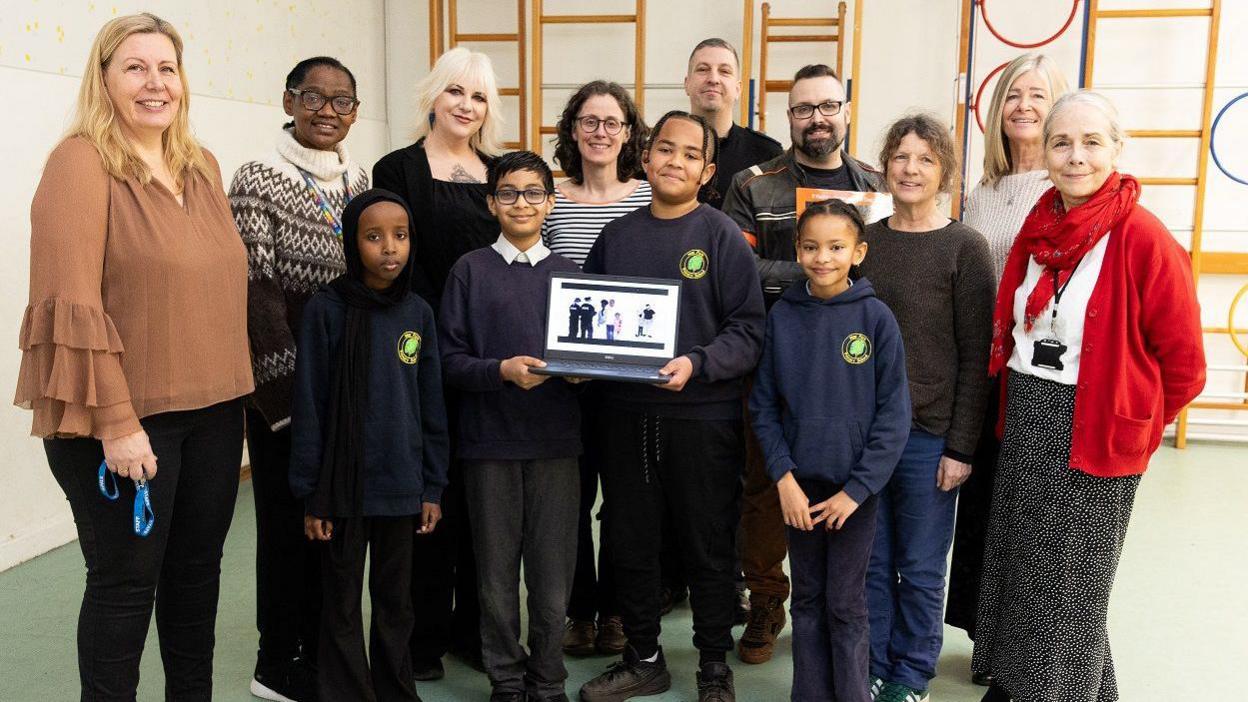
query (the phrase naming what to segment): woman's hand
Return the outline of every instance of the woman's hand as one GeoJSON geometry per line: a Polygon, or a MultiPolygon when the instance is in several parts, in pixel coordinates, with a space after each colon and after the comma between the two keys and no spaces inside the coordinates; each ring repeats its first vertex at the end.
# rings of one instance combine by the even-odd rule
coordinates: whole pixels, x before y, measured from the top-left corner
{"type": "Polygon", "coordinates": [[[960,486],[970,477],[972,470],[971,465],[946,456],[942,456],[939,463],[937,479],[937,485],[941,491],[950,491],[960,486]]]}
{"type": "Polygon", "coordinates": [[[808,498],[797,482],[792,473],[788,472],[777,484],[785,524],[791,527],[805,531],[811,531],[814,527],[811,517],[811,510],[808,498]]]}
{"type": "Polygon", "coordinates": [[[811,507],[810,511],[814,515],[813,524],[825,523],[826,529],[831,530],[841,528],[849,517],[855,512],[860,505],[843,490],[832,497],[811,507]]]}
{"type": "Polygon", "coordinates": [[[528,368],[535,367],[539,368],[545,367],[546,363],[540,359],[529,356],[520,355],[502,361],[500,365],[500,375],[502,380],[511,382],[523,389],[528,390],[539,385],[547,380],[549,376],[531,373],[528,368]]]}
{"type": "Polygon", "coordinates": [[[424,502],[422,506],[421,525],[417,533],[422,535],[432,533],[442,516],[440,505],[435,503],[424,502]]]}
{"type": "Polygon", "coordinates": [[[305,515],[304,521],[305,529],[305,534],[309,540],[318,541],[328,541],[332,539],[333,531],[333,525],[331,520],[319,518],[312,515],[305,515]]]}
{"type": "Polygon", "coordinates": [[[678,356],[667,363],[658,373],[669,377],[668,383],[658,385],[657,387],[675,392],[681,391],[693,374],[693,363],[687,356],[678,356]]]}
{"type": "Polygon", "coordinates": [[[157,459],[151,448],[148,435],[143,429],[132,434],[114,439],[106,439],[102,441],[105,462],[109,470],[122,477],[137,480],[154,478],[157,471],[157,459]]]}

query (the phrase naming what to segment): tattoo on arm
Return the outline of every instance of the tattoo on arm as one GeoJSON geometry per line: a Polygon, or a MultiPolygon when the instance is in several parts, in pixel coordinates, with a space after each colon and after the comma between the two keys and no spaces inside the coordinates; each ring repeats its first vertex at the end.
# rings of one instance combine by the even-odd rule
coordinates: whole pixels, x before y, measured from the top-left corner
{"type": "Polygon", "coordinates": [[[450,182],[469,183],[478,183],[483,182],[471,174],[459,164],[455,164],[455,165],[450,176],[450,182]]]}

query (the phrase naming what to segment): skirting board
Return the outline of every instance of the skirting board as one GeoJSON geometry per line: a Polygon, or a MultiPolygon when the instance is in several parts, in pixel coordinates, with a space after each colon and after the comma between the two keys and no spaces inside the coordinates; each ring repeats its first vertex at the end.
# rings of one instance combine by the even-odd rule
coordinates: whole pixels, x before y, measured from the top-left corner
{"type": "Polygon", "coordinates": [[[67,512],[63,518],[51,520],[8,541],[0,542],[0,572],[22,563],[75,540],[77,535],[72,515],[67,512]]]}

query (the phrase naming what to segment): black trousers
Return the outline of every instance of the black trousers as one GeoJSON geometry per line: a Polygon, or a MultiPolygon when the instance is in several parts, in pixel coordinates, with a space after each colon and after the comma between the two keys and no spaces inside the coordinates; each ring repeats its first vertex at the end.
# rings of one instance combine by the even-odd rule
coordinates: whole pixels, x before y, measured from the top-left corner
{"type": "Polygon", "coordinates": [[[256,577],[257,604],[256,623],[259,634],[258,663],[275,664],[301,656],[314,665],[317,655],[321,598],[320,553],[324,544],[307,540],[303,530],[304,504],[291,493],[289,482],[291,435],[289,426],[274,433],[259,412],[249,407],[246,411],[247,442],[253,487],[257,526],[256,577]]]}
{"type": "MultiPolygon", "coordinates": [[[[618,615],[615,593],[615,582],[611,566],[609,541],[605,538],[606,528],[601,527],[596,572],[594,543],[592,527],[593,509],[598,494],[599,472],[604,460],[601,433],[604,426],[604,417],[599,409],[600,401],[591,387],[581,397],[583,455],[579,458],[580,478],[580,490],[578,512],[576,566],[567,615],[571,619],[586,621],[618,615]]],[[[605,505],[598,515],[599,520],[605,519],[605,505]]]]}
{"type": "Polygon", "coordinates": [[[694,644],[704,661],[721,660],[733,645],[731,633],[735,605],[734,570],[736,528],[738,523],[744,443],[743,425],[740,419],[712,421],[665,418],[613,408],[603,432],[605,460],[603,474],[608,528],[625,636],[641,658],[651,657],[657,649],[660,626],[661,582],[659,556],[664,538],[674,538],[683,559],[693,613],[694,644]],[[673,533],[664,534],[663,510],[670,510],[673,533]]]}
{"type": "Polygon", "coordinates": [[[322,560],[323,584],[323,606],[318,658],[318,686],[320,700],[352,700],[362,702],[417,701],[408,642],[415,621],[409,589],[412,571],[412,546],[417,518],[407,517],[362,517],[333,520],[333,534],[322,560]],[[366,554],[369,562],[369,590],[372,604],[369,649],[365,651],[361,602],[366,554]]]}
{"type": "Polygon", "coordinates": [[[239,480],[243,432],[242,401],[234,400],[201,409],[157,414],[140,420],[158,460],[158,474],[148,483],[155,522],[147,538],[133,533],[134,481],[118,478],[120,498],[107,501],[98,489],[97,470],[103,458],[102,443],[93,439],[50,439],[43,442],[51,470],[70,503],[87,569],[86,585],[78,621],[77,641],[82,701],[135,701],[141,659],[154,605],[168,701],[210,701],[212,694],[212,668],[222,549],[233,515],[239,480]]]}

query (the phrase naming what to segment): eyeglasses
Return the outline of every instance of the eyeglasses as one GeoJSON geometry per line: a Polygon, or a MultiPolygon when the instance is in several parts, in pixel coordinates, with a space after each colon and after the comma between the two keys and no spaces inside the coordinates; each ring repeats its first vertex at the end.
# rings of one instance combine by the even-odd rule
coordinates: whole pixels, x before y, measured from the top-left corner
{"type": "Polygon", "coordinates": [[[792,106],[789,109],[790,114],[795,118],[800,119],[807,119],[812,117],[817,108],[821,115],[829,117],[837,115],[841,110],[843,103],[839,101],[827,101],[817,105],[818,106],[805,103],[792,106]]]}
{"type": "Polygon", "coordinates": [[[304,108],[313,112],[319,111],[328,101],[331,105],[334,112],[343,116],[352,114],[360,103],[357,99],[346,96],[339,96],[331,99],[318,93],[306,90],[296,89],[288,89],[287,91],[299,99],[304,108]]]}
{"type": "Polygon", "coordinates": [[[494,193],[494,197],[497,202],[506,205],[511,205],[516,203],[522,193],[526,202],[533,205],[538,205],[543,203],[549,196],[551,192],[544,190],[535,188],[527,189],[523,191],[508,188],[499,190],[494,193]]]}
{"type": "Polygon", "coordinates": [[[601,119],[591,116],[586,116],[575,119],[580,126],[582,131],[588,134],[594,133],[600,125],[603,126],[607,134],[612,135],[619,134],[624,126],[622,122],[614,118],[601,119]]]}

